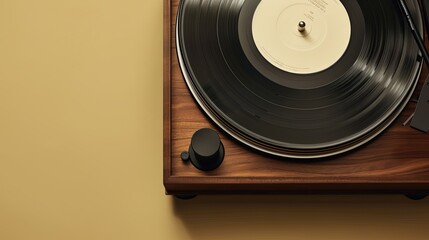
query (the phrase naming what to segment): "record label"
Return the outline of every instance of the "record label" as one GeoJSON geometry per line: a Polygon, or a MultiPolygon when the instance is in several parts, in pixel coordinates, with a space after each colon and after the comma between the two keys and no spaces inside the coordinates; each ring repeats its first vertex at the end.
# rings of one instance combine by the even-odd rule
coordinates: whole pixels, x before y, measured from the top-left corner
{"type": "Polygon", "coordinates": [[[270,63],[276,67],[284,71],[297,74],[308,74],[320,72],[334,65],[342,56],[345,52],[349,44],[351,35],[351,25],[349,16],[345,7],[339,0],[296,0],[292,1],[262,0],[257,7],[253,18],[252,27],[252,31],[255,44],[262,56],[270,63]]]}

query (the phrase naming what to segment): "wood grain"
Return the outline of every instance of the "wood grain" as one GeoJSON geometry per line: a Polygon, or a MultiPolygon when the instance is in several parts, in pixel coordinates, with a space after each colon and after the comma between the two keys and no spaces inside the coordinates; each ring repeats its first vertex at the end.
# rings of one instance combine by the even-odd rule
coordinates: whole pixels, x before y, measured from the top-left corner
{"type": "MultiPolygon", "coordinates": [[[[201,111],[189,92],[181,73],[176,55],[175,42],[175,19],[178,6],[178,0],[165,0],[164,27],[164,184],[168,194],[195,193],[199,194],[230,193],[324,193],[332,192],[341,193],[404,193],[429,192],[429,135],[420,132],[402,124],[414,111],[415,103],[409,103],[398,119],[385,131],[378,137],[367,144],[355,150],[339,156],[317,161],[294,161],[268,156],[255,151],[237,142],[212,123],[206,115],[201,111]],[[190,164],[183,163],[180,158],[180,153],[187,150],[193,133],[199,129],[206,127],[217,129],[225,147],[226,154],[223,164],[216,170],[209,172],[199,171],[190,164]]],[[[428,73],[428,69],[424,66],[419,84],[420,87],[428,73]]],[[[414,98],[421,90],[416,89],[414,98]]]]}

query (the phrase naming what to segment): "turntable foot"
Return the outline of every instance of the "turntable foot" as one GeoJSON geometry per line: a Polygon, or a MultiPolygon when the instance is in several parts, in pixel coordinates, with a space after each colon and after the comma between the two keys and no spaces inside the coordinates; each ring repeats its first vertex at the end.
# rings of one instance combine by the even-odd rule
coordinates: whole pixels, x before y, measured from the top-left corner
{"type": "Polygon", "coordinates": [[[182,200],[189,200],[194,198],[198,195],[190,194],[181,194],[177,195],[174,195],[175,198],[182,200]]]}
{"type": "Polygon", "coordinates": [[[407,194],[409,195],[404,195],[408,198],[412,200],[422,200],[424,199],[429,195],[425,194],[407,194]]]}

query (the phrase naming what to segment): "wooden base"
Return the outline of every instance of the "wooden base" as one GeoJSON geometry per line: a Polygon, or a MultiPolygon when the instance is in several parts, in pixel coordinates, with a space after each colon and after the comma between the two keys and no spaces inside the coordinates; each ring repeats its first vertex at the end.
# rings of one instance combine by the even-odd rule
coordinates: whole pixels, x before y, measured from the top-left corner
{"type": "MultiPolygon", "coordinates": [[[[320,161],[307,161],[276,158],[260,153],[240,144],[214,125],[198,106],[192,97],[183,79],[176,55],[174,31],[178,0],[165,0],[164,23],[164,183],[167,193],[176,195],[185,194],[272,193],[380,193],[425,194],[429,193],[429,135],[402,125],[415,109],[415,103],[409,103],[404,111],[396,121],[382,134],[374,140],[356,150],[347,153],[340,156],[324,159],[320,161]],[[180,154],[188,149],[192,134],[197,130],[205,127],[212,128],[218,131],[225,148],[225,158],[223,163],[218,169],[208,172],[204,172],[181,160],[180,154]]],[[[419,87],[429,72],[425,66],[422,72],[419,87]]],[[[414,99],[421,90],[417,89],[414,99]]]]}

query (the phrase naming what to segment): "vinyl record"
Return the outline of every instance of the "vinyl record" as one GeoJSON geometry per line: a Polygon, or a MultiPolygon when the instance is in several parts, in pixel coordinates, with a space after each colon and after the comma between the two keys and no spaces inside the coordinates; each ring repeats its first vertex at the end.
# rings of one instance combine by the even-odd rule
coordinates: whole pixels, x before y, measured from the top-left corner
{"type": "MultiPolygon", "coordinates": [[[[366,143],[387,128],[405,107],[416,85],[422,64],[419,51],[401,13],[397,2],[389,0],[372,1],[360,0],[293,0],[289,1],[261,0],[181,0],[178,12],[176,34],[176,44],[180,66],[187,84],[194,97],[205,112],[217,125],[242,143],[264,152],[282,157],[305,158],[316,158],[329,156],[345,152],[366,143]],[[302,21],[306,27],[298,27],[302,21]]],[[[421,32],[422,22],[418,4],[414,1],[407,1],[409,6],[421,32]]]]}

